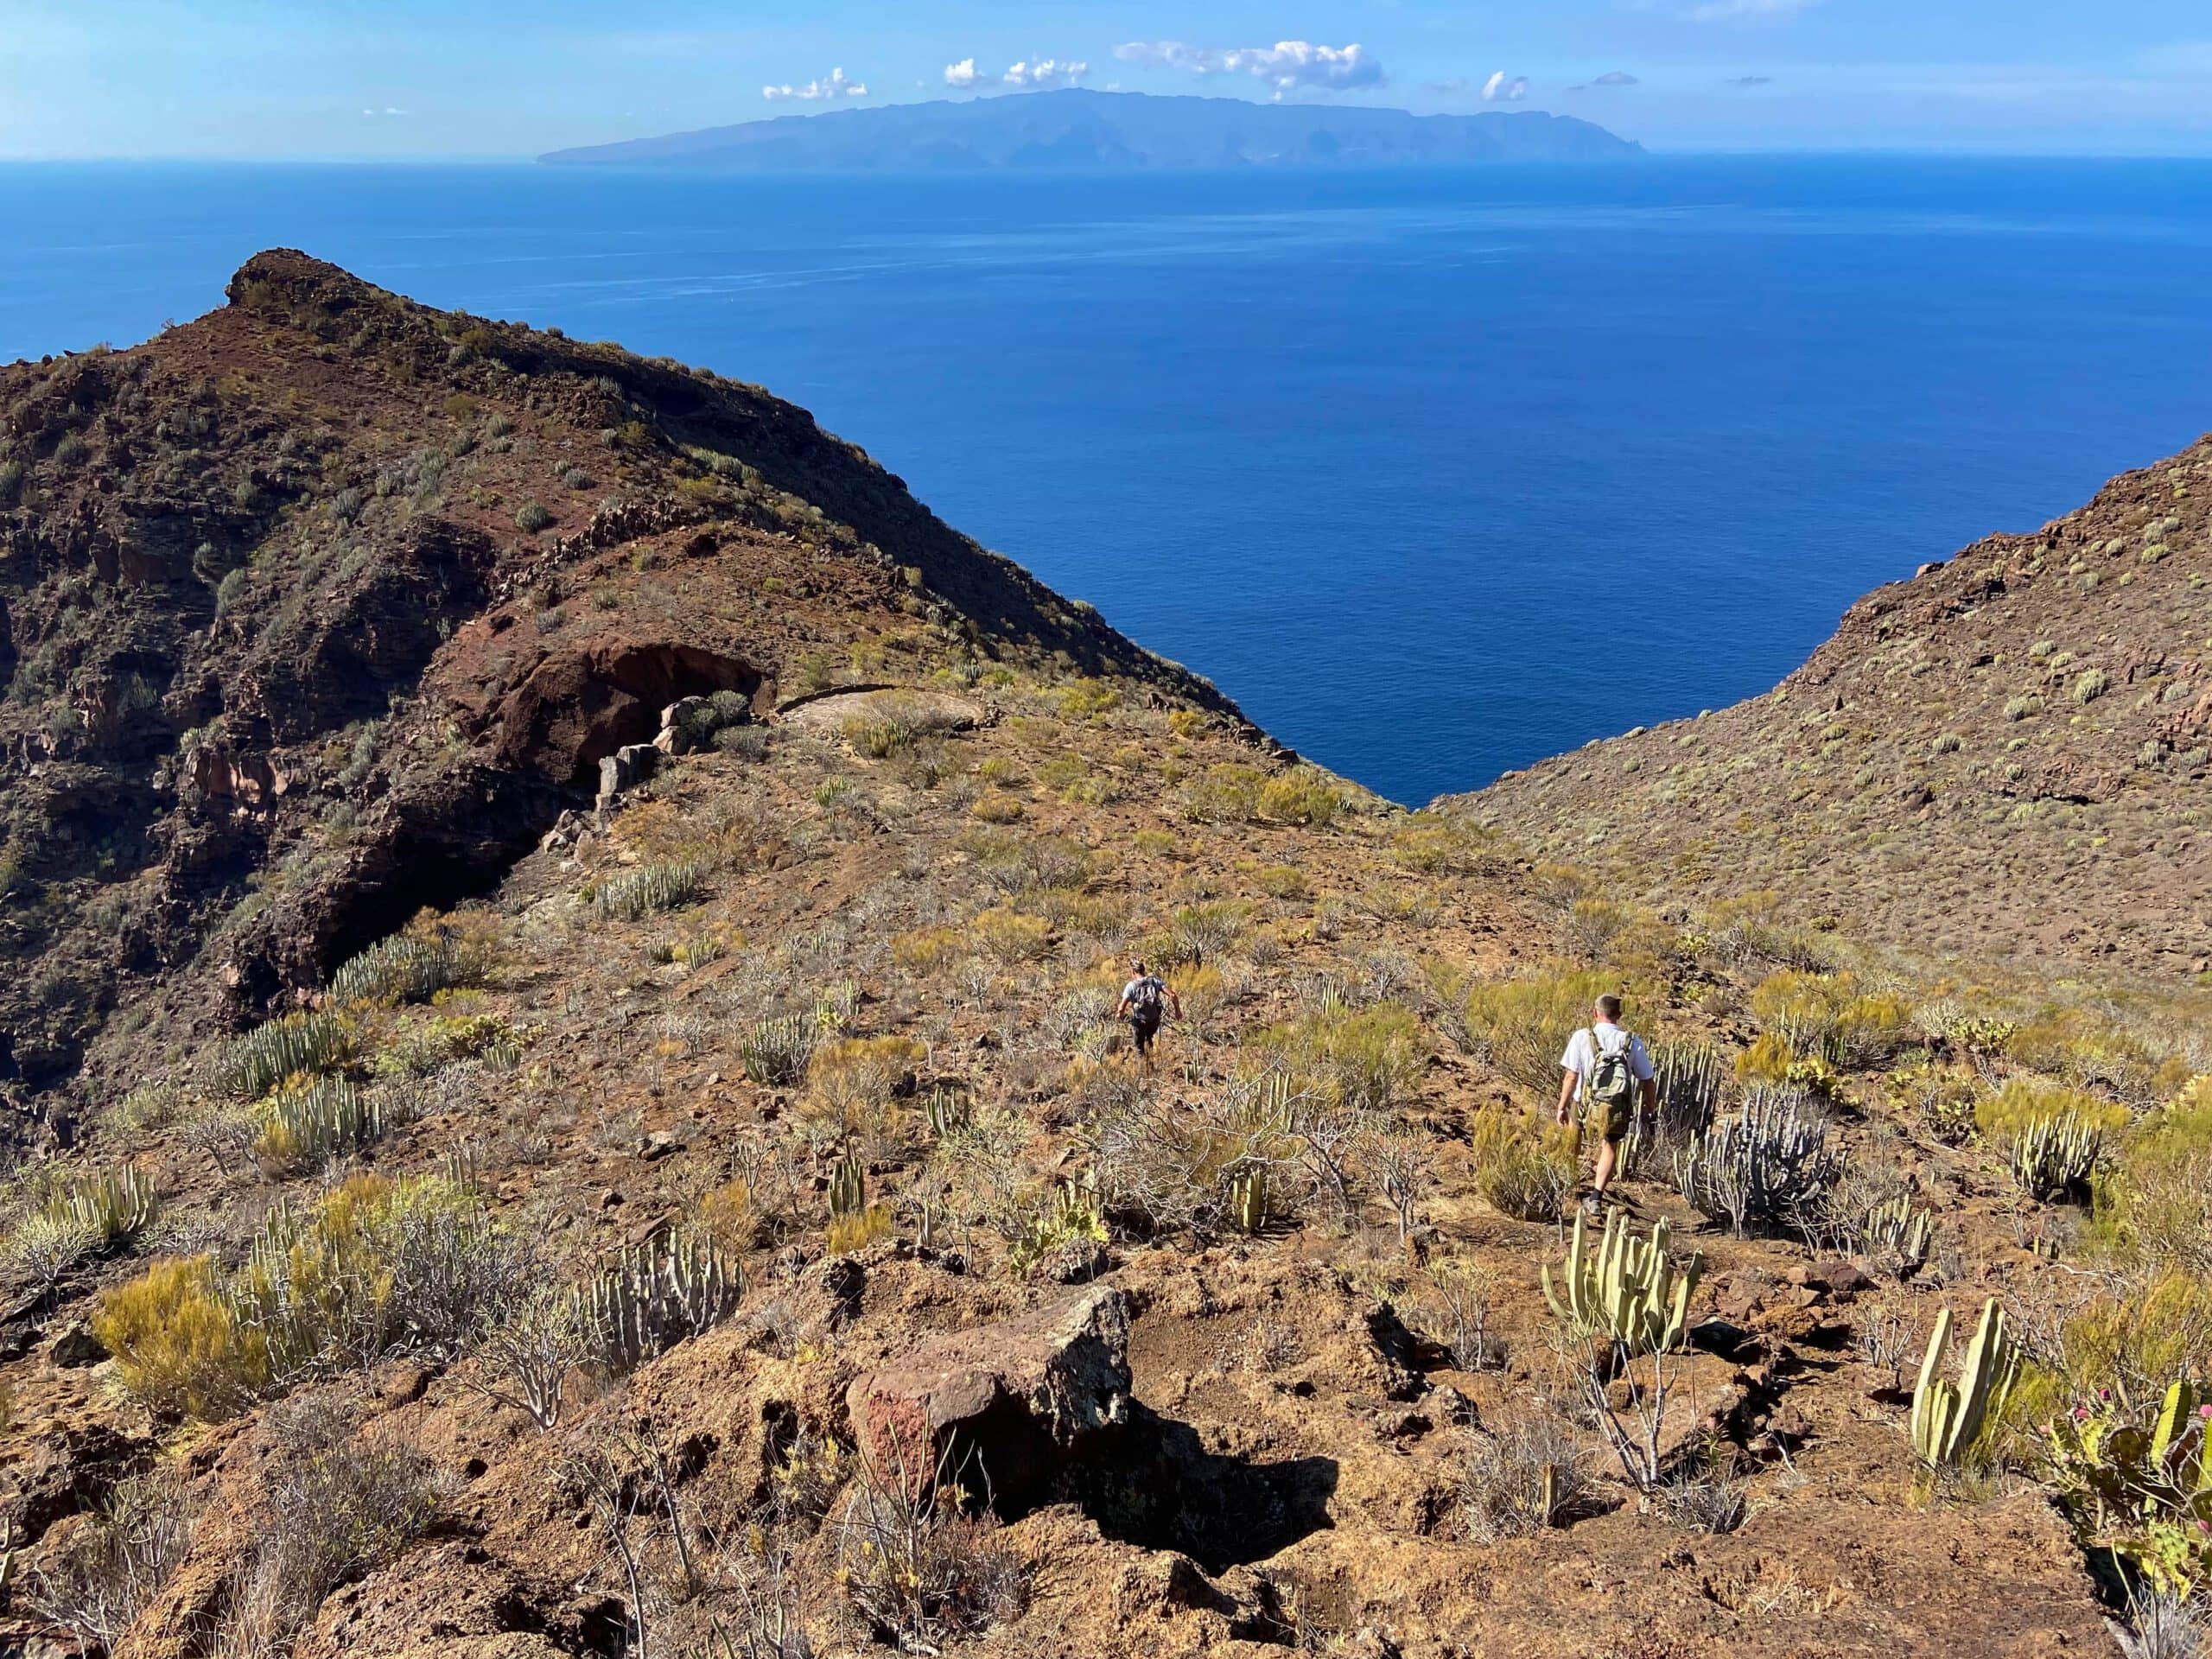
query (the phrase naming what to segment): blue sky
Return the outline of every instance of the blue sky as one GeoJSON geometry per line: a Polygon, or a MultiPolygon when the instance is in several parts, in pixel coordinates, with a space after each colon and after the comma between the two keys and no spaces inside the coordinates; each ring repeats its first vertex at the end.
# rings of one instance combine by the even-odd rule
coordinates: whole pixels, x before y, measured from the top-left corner
{"type": "Polygon", "coordinates": [[[2068,153],[2212,154],[2212,4],[2203,0],[810,0],[769,8],[734,0],[547,0],[499,5],[375,0],[0,0],[0,156],[492,157],[782,114],[942,97],[999,96],[1039,84],[1385,104],[1419,110],[1543,109],[1584,115],[1657,148],[1919,148],[2068,153]]]}

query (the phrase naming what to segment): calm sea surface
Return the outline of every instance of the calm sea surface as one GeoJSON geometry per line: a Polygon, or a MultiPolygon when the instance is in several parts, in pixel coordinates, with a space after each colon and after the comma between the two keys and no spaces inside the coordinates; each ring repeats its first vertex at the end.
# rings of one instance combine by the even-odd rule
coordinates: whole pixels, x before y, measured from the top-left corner
{"type": "Polygon", "coordinates": [[[763,383],[877,455],[946,518],[1161,652],[1210,675],[1284,741],[1390,796],[1414,803],[1599,735],[1757,693],[1801,661],[1856,594],[1990,530],[2031,528],[2212,425],[2212,163],[1658,158],[1624,168],[1378,175],[690,180],[506,168],[0,167],[0,360],[142,337],[217,304],[227,273],[257,248],[296,245],[429,303],[561,327],[763,383]]]}

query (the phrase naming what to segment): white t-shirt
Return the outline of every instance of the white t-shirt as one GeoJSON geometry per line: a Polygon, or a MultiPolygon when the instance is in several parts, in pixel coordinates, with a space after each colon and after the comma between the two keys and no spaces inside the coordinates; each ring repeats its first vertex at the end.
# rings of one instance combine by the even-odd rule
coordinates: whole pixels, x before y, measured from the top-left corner
{"type": "Polygon", "coordinates": [[[1561,1067],[1586,1083],[1595,1067],[1597,1054],[1593,1051],[1593,1030],[1599,1034],[1605,1053],[1618,1054],[1624,1037],[1627,1043],[1630,1070],[1638,1082],[1649,1082],[1656,1077],[1653,1064],[1642,1039],[1611,1023],[1575,1031],[1560,1059],[1561,1067]]]}

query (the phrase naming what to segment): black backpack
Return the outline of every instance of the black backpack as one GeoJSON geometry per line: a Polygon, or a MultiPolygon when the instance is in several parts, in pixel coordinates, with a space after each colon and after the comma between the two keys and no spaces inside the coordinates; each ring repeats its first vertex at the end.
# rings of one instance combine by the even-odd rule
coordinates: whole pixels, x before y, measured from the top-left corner
{"type": "Polygon", "coordinates": [[[1165,983],[1156,976],[1147,974],[1139,978],[1131,990],[1129,999],[1130,1014],[1134,1018],[1149,1022],[1159,1020],[1164,1005],[1165,983]]]}

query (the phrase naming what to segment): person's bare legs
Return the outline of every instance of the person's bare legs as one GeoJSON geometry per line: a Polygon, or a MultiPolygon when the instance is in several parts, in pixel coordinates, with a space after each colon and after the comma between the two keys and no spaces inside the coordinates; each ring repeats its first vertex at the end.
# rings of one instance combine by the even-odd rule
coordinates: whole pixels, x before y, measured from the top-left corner
{"type": "Polygon", "coordinates": [[[1601,1200],[1605,1195],[1617,1166],[1618,1141],[1601,1137],[1600,1146],[1596,1156],[1593,1172],[1593,1192],[1601,1200]]]}

